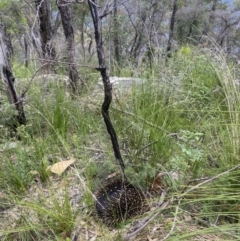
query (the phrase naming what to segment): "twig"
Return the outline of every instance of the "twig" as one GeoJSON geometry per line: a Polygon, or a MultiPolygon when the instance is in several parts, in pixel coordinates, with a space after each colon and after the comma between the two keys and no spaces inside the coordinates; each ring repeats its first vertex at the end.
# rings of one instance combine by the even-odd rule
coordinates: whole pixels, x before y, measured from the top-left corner
{"type": "Polygon", "coordinates": [[[184,192],[191,183],[196,182],[202,181],[209,180],[212,178],[210,177],[203,177],[201,178],[193,179],[188,182],[182,193],[184,193],[184,192]]]}
{"type": "Polygon", "coordinates": [[[123,237],[123,241],[126,241],[135,236],[139,233],[152,221],[170,204],[173,202],[173,198],[164,203],[165,195],[166,197],[166,193],[167,192],[163,191],[160,198],[161,200],[157,208],[158,211],[151,216],[143,219],[144,220],[139,221],[140,224],[136,225],[137,229],[131,233],[128,234],[123,237]]]}
{"type": "Polygon", "coordinates": [[[136,155],[135,153],[136,156],[140,154],[138,153],[140,153],[151,146],[157,143],[160,139],[157,140],[152,142],[147,144],[148,145],[143,146],[142,148],[137,150],[136,155]]]}
{"type": "Polygon", "coordinates": [[[204,181],[200,183],[195,186],[194,186],[187,190],[185,192],[180,195],[179,194],[179,198],[183,198],[184,196],[190,192],[191,192],[206,184],[207,184],[221,177],[222,176],[223,176],[230,173],[231,172],[239,168],[240,168],[240,164],[237,165],[230,169],[215,176],[204,181]]]}
{"type": "Polygon", "coordinates": [[[105,6],[100,16],[101,19],[105,17],[110,13],[116,8],[119,6],[124,4],[124,3],[129,1],[130,0],[127,0],[123,1],[117,4],[118,5],[109,10],[110,7],[107,3],[105,6]]]}
{"type": "Polygon", "coordinates": [[[82,3],[86,0],[68,0],[70,1],[64,0],[62,4],[60,5],[59,2],[60,1],[57,1],[57,5],[63,6],[65,6],[75,3],[82,3]]]}
{"type": "Polygon", "coordinates": [[[24,98],[31,85],[33,80],[36,76],[37,73],[41,70],[43,66],[47,65],[47,63],[46,63],[42,65],[36,70],[28,84],[28,86],[24,89],[26,90],[23,90],[21,94],[21,98],[24,98]]]}
{"type": "Polygon", "coordinates": [[[113,109],[118,111],[127,115],[129,115],[133,117],[142,121],[148,125],[157,129],[163,131],[168,134],[172,133],[170,132],[165,129],[150,122],[141,117],[138,116],[131,112],[125,111],[121,109],[115,108],[113,106],[113,109]]]}

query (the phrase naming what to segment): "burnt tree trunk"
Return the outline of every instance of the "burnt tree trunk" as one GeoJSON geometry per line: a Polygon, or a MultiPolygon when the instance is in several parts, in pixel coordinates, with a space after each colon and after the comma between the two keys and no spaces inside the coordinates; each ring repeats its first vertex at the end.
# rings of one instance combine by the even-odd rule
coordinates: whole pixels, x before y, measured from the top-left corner
{"type": "Polygon", "coordinates": [[[75,58],[74,38],[74,31],[72,23],[72,17],[69,5],[63,3],[65,2],[61,0],[56,0],[56,3],[60,12],[62,23],[67,44],[67,69],[69,74],[69,78],[71,81],[71,85],[73,92],[76,92],[78,83],[79,81],[79,75],[76,67],[75,58]]]}
{"type": "Polygon", "coordinates": [[[39,26],[40,30],[41,42],[42,54],[45,62],[47,62],[46,69],[47,67],[47,73],[48,71],[52,72],[56,72],[55,67],[55,61],[56,55],[54,47],[52,42],[53,32],[51,21],[50,0],[35,0],[36,7],[37,11],[37,15],[39,20],[39,26]]]}
{"type": "Polygon", "coordinates": [[[174,0],[173,3],[173,7],[170,23],[169,36],[167,46],[167,58],[170,58],[171,56],[172,43],[173,39],[174,29],[175,20],[177,11],[178,4],[178,0],[174,0]]]}
{"type": "Polygon", "coordinates": [[[16,109],[18,114],[16,117],[16,124],[26,124],[26,119],[23,106],[23,99],[20,97],[18,95],[15,88],[15,79],[12,73],[10,61],[10,56],[11,50],[9,50],[9,46],[10,46],[8,37],[6,33],[5,26],[1,24],[0,25],[0,68],[2,81],[6,91],[8,97],[9,103],[14,105],[16,109]]]}
{"type": "Polygon", "coordinates": [[[110,136],[115,156],[117,162],[120,167],[124,175],[124,168],[125,168],[121,155],[118,141],[117,136],[110,119],[109,113],[109,109],[112,99],[112,87],[107,70],[105,62],[105,57],[103,45],[102,34],[102,27],[101,18],[100,18],[95,0],[88,0],[88,3],[92,18],[94,26],[95,34],[95,38],[98,58],[99,66],[97,69],[101,74],[104,87],[104,101],[102,105],[102,115],[107,128],[107,130],[110,136]]]}

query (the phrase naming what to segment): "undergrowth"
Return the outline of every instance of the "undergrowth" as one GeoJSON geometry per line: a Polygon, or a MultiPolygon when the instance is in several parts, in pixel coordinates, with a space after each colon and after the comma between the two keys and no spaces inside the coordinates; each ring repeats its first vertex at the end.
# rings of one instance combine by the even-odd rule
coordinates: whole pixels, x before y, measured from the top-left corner
{"type": "MultiPolygon", "coordinates": [[[[131,88],[120,90],[120,95],[114,96],[110,114],[117,133],[126,168],[126,174],[129,179],[144,190],[149,188],[158,174],[163,172],[167,174],[164,181],[169,197],[174,197],[179,202],[174,202],[165,211],[167,221],[166,232],[171,234],[168,240],[192,240],[195,236],[211,234],[221,235],[238,241],[239,232],[236,228],[239,222],[239,169],[229,170],[239,163],[239,87],[236,81],[238,77],[233,64],[229,65],[223,53],[202,52],[193,49],[189,51],[180,51],[164,66],[159,62],[154,63],[151,70],[142,71],[140,76],[133,68],[131,72],[145,80],[142,84],[135,85],[131,88]],[[189,230],[184,227],[187,217],[194,218],[201,228],[189,230]],[[195,188],[200,183],[217,176],[214,180],[195,188]],[[170,174],[175,172],[175,178],[170,174]],[[171,231],[174,226],[179,227],[171,231]]],[[[104,240],[109,233],[94,220],[93,193],[108,175],[119,170],[114,160],[111,143],[101,116],[102,93],[89,83],[89,88],[79,96],[72,97],[65,85],[42,86],[39,82],[32,85],[28,92],[28,97],[25,109],[28,122],[26,126],[19,126],[17,136],[13,136],[6,126],[9,114],[7,104],[1,104],[1,115],[3,116],[0,127],[0,149],[1,153],[0,176],[1,195],[0,196],[1,220],[8,220],[12,225],[1,224],[0,229],[1,240],[70,240],[71,234],[80,223],[84,232],[94,226],[103,236],[95,240],[104,240]],[[72,158],[77,160],[62,176],[55,176],[49,172],[48,167],[57,162],[72,158]],[[81,194],[76,206],[72,207],[77,189],[81,194]],[[8,211],[22,214],[13,218],[8,215],[8,211]],[[63,190],[59,195],[48,190],[63,190]]],[[[160,225],[163,221],[160,216],[150,226],[160,225]]],[[[23,77],[27,76],[29,71],[24,71],[23,77]]],[[[112,235],[112,240],[117,240],[112,235]]]]}

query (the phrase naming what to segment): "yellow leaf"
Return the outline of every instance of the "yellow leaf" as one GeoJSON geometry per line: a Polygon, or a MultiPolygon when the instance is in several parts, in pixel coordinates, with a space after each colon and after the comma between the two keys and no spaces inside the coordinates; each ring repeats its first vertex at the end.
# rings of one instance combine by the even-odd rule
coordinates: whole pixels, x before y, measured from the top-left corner
{"type": "Polygon", "coordinates": [[[48,167],[47,170],[49,170],[53,173],[58,174],[56,175],[61,175],[69,166],[75,162],[75,159],[70,159],[66,161],[61,161],[54,164],[48,167]]]}

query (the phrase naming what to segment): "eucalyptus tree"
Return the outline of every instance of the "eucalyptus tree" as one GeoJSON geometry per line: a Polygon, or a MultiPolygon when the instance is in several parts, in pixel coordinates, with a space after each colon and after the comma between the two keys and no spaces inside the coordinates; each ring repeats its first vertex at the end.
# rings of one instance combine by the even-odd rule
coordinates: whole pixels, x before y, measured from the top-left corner
{"type": "Polygon", "coordinates": [[[171,18],[170,22],[169,35],[167,46],[167,57],[171,57],[171,50],[173,38],[174,28],[176,15],[178,7],[178,0],[174,0],[173,2],[173,6],[172,11],[171,18]]]}
{"type": "Polygon", "coordinates": [[[55,72],[56,71],[55,66],[55,62],[56,54],[55,49],[53,43],[53,31],[51,7],[51,3],[50,0],[35,0],[36,8],[36,16],[38,20],[39,24],[39,31],[41,39],[42,58],[43,57],[44,58],[44,62],[46,62],[47,63],[46,70],[51,72],[51,71],[55,72]]]}
{"type": "Polygon", "coordinates": [[[26,124],[26,119],[24,110],[23,105],[23,96],[18,95],[15,86],[15,79],[12,71],[10,59],[12,52],[11,54],[11,49],[9,48],[10,44],[9,43],[10,41],[7,34],[4,24],[0,24],[0,71],[3,84],[10,104],[12,104],[15,108],[17,112],[17,114],[15,117],[16,122],[14,124],[14,129],[18,124],[23,125],[21,124],[26,124]]]}
{"type": "Polygon", "coordinates": [[[209,47],[213,45],[217,45],[229,53],[230,53],[233,48],[233,44],[235,37],[237,33],[240,17],[236,10],[232,8],[225,2],[221,0],[206,0],[202,1],[192,0],[186,0],[180,4],[176,19],[176,39],[179,44],[183,44],[190,43],[194,45],[199,45],[204,46],[209,45],[209,47]]]}
{"type": "Polygon", "coordinates": [[[76,92],[78,83],[79,81],[79,76],[78,71],[76,65],[75,57],[74,38],[74,31],[72,21],[72,14],[68,4],[67,4],[62,0],[56,0],[56,3],[58,7],[61,16],[62,24],[66,41],[67,42],[66,55],[67,64],[66,66],[69,74],[69,78],[71,81],[71,86],[74,92],[76,92]]]}
{"type": "Polygon", "coordinates": [[[103,21],[103,36],[108,42],[109,50],[111,54],[111,59],[122,66],[129,65],[129,62],[135,66],[139,66],[143,60],[147,60],[147,62],[152,62],[155,49],[159,49],[162,48],[162,39],[167,40],[165,39],[162,26],[166,23],[164,23],[169,3],[169,1],[163,0],[164,1],[150,0],[151,1],[143,0],[139,1],[135,0],[123,1],[121,0],[113,1],[112,14],[108,16],[106,21],[103,21]]]}

